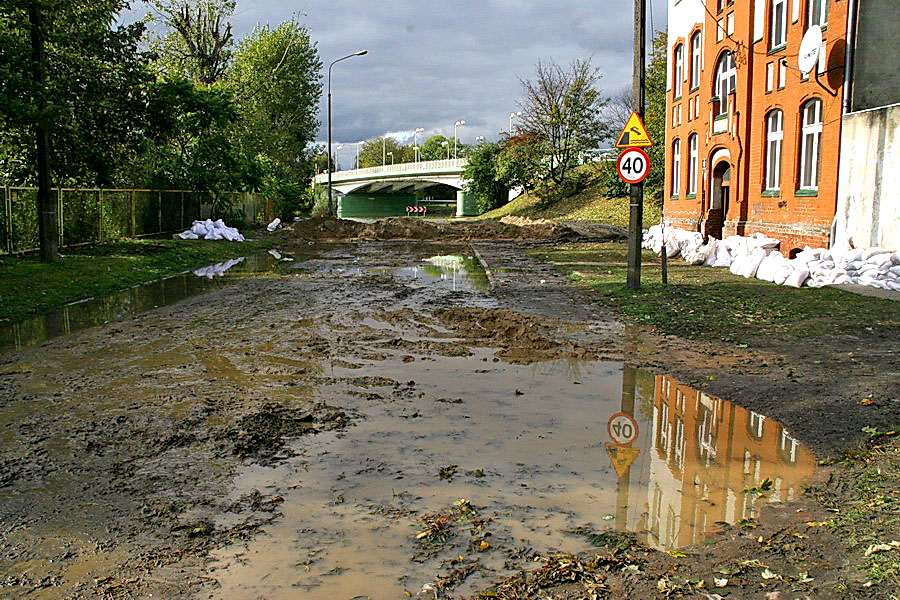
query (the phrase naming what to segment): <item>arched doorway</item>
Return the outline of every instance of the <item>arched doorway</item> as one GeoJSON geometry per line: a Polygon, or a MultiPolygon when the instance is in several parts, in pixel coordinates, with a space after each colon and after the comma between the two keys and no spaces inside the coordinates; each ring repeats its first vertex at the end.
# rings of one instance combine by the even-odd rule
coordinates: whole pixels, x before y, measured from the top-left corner
{"type": "Polygon", "coordinates": [[[721,159],[713,168],[710,188],[710,204],[707,212],[705,233],[718,239],[722,239],[723,224],[728,213],[730,197],[730,162],[721,159]]]}

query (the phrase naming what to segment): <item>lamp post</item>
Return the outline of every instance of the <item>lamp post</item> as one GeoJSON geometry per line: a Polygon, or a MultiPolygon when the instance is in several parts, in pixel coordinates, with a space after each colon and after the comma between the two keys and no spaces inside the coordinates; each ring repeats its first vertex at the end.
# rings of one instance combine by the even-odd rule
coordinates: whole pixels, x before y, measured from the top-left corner
{"type": "Polygon", "coordinates": [[[515,112],[511,112],[509,116],[509,134],[512,135],[512,124],[513,118],[521,117],[522,113],[521,111],[517,111],[515,112]]]}
{"type": "Polygon", "coordinates": [[[391,161],[392,167],[394,164],[394,154],[392,150],[391,152],[387,152],[387,155],[391,157],[391,161]]]}
{"type": "Polygon", "coordinates": [[[483,136],[476,136],[475,139],[476,144],[483,144],[485,141],[485,137],[483,136]]]}
{"type": "MultiPolygon", "coordinates": [[[[415,129],[414,134],[414,147],[417,152],[418,149],[417,137],[419,133],[424,132],[424,128],[419,127],[415,129]]],[[[418,162],[418,152],[414,155],[416,156],[415,161],[416,162],[418,162]]]]}
{"type": "Polygon", "coordinates": [[[419,161],[419,148],[418,144],[413,146],[414,152],[414,163],[418,163],[419,161]]]}
{"type": "Polygon", "coordinates": [[[361,50],[335,60],[330,63],[328,71],[327,117],[328,125],[328,148],[329,152],[328,161],[328,208],[329,216],[333,216],[334,212],[333,207],[332,174],[331,155],[332,133],[332,111],[331,74],[332,67],[338,62],[356,56],[361,56],[367,54],[367,50],[361,50]]]}
{"type": "Polygon", "coordinates": [[[449,141],[448,141],[444,140],[446,141],[441,142],[441,146],[442,146],[447,148],[447,158],[449,161],[450,156],[449,141]]]}
{"type": "MultiPolygon", "coordinates": [[[[457,157],[457,126],[465,126],[465,120],[458,120],[454,125],[454,159],[458,158],[457,157]]],[[[449,154],[448,157],[449,160],[449,154]]]]}

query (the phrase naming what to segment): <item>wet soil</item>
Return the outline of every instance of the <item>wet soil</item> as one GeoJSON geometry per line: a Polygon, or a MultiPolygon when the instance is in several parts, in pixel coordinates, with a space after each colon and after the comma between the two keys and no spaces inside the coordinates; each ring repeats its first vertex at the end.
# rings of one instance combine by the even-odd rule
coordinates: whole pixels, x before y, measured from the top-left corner
{"type": "Polygon", "coordinates": [[[666,338],[624,325],[553,271],[522,253],[529,244],[581,235],[572,228],[545,234],[470,231],[451,235],[451,240],[507,239],[458,245],[375,241],[386,239],[432,239],[428,223],[384,223],[372,229],[322,219],[281,233],[310,255],[276,278],[249,279],[114,323],[0,355],[0,596],[36,598],[295,598],[372,597],[467,597],[499,581],[495,598],[534,598],[537,578],[552,586],[546,597],[581,598],[593,586],[599,597],[766,598],[876,598],[887,592],[866,582],[829,529],[806,525],[824,520],[823,509],[802,492],[802,482],[841,476],[814,464],[860,441],[862,427],[897,423],[897,360],[891,339],[834,339],[817,349],[800,340],[773,340],[771,348],[745,349],[666,338]],[[607,442],[606,419],[629,406],[644,435],[632,446],[644,456],[619,474],[611,461],[620,445],[607,442]],[[474,257],[487,268],[478,277],[456,270],[425,268],[428,257],[474,257]],[[776,489],[757,496],[741,492],[766,476],[769,463],[776,489]],[[735,473],[715,470],[710,449],[734,457],[735,473]],[[695,420],[678,454],[678,415],[695,420]],[[322,243],[333,236],[362,240],[350,246],[322,243]],[[662,516],[665,505],[679,509],[670,520],[662,516]],[[611,491],[632,490],[630,503],[611,491]],[[609,538],[610,531],[630,532],[625,538],[609,538]],[[652,483],[666,480],[657,496],[652,483]]]}

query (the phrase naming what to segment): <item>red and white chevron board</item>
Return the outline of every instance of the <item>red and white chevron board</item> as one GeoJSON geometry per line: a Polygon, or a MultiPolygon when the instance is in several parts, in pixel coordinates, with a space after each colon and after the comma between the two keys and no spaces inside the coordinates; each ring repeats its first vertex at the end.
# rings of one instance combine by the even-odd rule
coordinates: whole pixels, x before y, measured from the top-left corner
{"type": "Polygon", "coordinates": [[[406,210],[407,214],[425,214],[427,211],[427,206],[406,206],[406,210]]]}

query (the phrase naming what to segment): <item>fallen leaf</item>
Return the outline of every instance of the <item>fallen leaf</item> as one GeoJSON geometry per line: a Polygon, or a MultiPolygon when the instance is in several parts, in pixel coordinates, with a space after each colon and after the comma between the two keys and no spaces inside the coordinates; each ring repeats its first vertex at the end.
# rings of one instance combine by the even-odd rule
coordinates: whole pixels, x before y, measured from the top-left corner
{"type": "Polygon", "coordinates": [[[868,557],[873,554],[880,552],[889,551],[898,547],[900,547],[900,542],[896,541],[892,541],[891,543],[887,544],[874,544],[869,546],[866,550],[864,556],[868,557]]]}
{"type": "Polygon", "coordinates": [[[810,522],[806,522],[806,525],[810,527],[818,527],[827,526],[831,524],[831,522],[829,521],[808,521],[810,522]]]}
{"type": "Polygon", "coordinates": [[[773,572],[768,568],[766,568],[761,572],[761,576],[765,579],[772,579],[779,578],[781,577],[777,574],[773,572]]]}
{"type": "Polygon", "coordinates": [[[488,542],[484,540],[482,540],[479,546],[479,551],[483,551],[487,550],[490,546],[488,542]]]}
{"type": "Polygon", "coordinates": [[[714,578],[714,583],[716,587],[721,588],[727,586],[728,582],[728,578],[714,578]]]}

